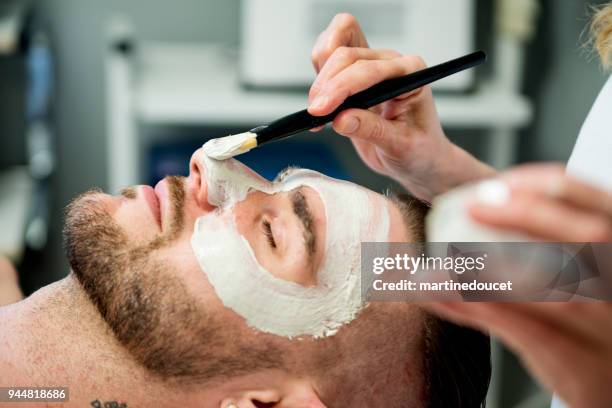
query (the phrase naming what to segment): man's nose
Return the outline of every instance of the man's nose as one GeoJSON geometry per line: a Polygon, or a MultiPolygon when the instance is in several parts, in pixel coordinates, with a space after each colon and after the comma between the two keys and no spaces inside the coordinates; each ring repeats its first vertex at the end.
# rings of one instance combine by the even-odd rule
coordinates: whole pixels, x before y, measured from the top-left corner
{"type": "Polygon", "coordinates": [[[205,210],[211,210],[215,208],[208,201],[208,187],[206,178],[205,167],[196,159],[197,152],[192,155],[190,162],[190,170],[188,180],[188,191],[193,197],[199,207],[205,210]]]}

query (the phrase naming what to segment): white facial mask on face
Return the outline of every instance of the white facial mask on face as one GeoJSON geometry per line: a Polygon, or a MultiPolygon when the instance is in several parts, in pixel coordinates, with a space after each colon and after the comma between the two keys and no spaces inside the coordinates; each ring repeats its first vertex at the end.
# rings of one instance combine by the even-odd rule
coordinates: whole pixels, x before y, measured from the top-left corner
{"type": "Polygon", "coordinates": [[[360,281],[360,242],[387,241],[389,232],[389,215],[386,200],[376,200],[373,193],[350,183],[334,180],[311,170],[297,170],[280,182],[272,183],[257,176],[236,160],[219,161],[208,158],[201,148],[197,157],[206,170],[209,204],[219,207],[218,211],[204,215],[197,220],[191,242],[198,261],[223,304],[242,316],[250,326],[262,331],[288,337],[307,335],[317,337],[334,335],[340,326],[353,320],[362,307],[360,281]],[[259,264],[247,239],[238,233],[232,210],[233,206],[244,199],[250,191],[257,190],[270,194],[289,191],[302,186],[310,187],[318,193],[324,203],[327,227],[324,258],[317,272],[317,286],[307,287],[277,278],[259,264]]]}

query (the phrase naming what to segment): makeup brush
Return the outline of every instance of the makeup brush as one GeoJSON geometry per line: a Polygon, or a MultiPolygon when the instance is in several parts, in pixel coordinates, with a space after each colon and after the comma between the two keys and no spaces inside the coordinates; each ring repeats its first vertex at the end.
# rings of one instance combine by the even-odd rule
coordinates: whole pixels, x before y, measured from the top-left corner
{"type": "Polygon", "coordinates": [[[280,140],[300,132],[324,125],[332,121],[341,112],[350,108],[366,109],[456,73],[478,65],[486,61],[486,54],[482,51],[478,51],[404,76],[383,81],[349,97],[331,113],[323,116],[312,116],[306,109],[283,117],[268,124],[256,127],[246,132],[210,140],[204,145],[204,150],[208,156],[215,159],[222,160],[244,153],[258,146],[274,141],[280,140]]]}

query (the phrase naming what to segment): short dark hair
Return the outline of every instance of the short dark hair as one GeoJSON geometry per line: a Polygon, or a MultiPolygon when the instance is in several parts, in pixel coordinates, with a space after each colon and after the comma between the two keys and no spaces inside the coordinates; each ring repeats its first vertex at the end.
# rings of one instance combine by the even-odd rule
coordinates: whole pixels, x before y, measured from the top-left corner
{"type": "Polygon", "coordinates": [[[434,315],[426,313],[424,319],[424,376],[426,383],[425,393],[427,400],[427,408],[456,407],[469,408],[476,407],[486,407],[486,398],[491,376],[490,341],[488,336],[479,331],[452,323],[441,319],[434,315]]]}
{"type": "MultiPolygon", "coordinates": [[[[430,408],[454,407],[469,408],[485,407],[487,393],[491,377],[490,338],[482,332],[446,321],[430,313],[424,311],[423,360],[426,406],[430,408]]],[[[428,204],[404,193],[393,193],[388,196],[401,212],[404,222],[414,241],[425,242],[425,218],[430,207],[428,204]]]]}

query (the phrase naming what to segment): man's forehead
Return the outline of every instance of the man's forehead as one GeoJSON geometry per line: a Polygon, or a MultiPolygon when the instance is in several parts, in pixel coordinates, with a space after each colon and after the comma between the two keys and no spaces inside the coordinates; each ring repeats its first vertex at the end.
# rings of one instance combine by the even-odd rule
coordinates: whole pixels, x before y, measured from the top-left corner
{"type": "Polygon", "coordinates": [[[348,188],[352,188],[356,191],[360,191],[366,193],[370,193],[374,195],[382,197],[381,195],[370,190],[364,187],[347,180],[339,179],[331,177],[315,170],[308,169],[295,166],[290,166],[278,173],[273,182],[291,183],[296,185],[299,180],[316,180],[324,184],[344,186],[348,188]]]}

